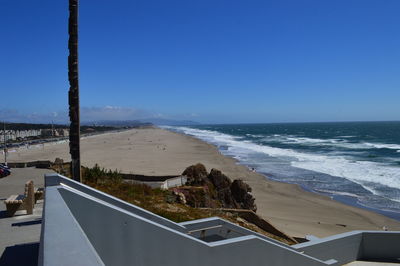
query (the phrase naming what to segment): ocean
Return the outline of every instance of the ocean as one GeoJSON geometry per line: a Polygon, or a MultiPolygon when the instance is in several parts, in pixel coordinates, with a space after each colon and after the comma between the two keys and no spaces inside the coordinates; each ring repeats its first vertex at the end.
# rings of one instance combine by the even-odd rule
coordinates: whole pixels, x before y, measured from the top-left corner
{"type": "Polygon", "coordinates": [[[222,154],[235,158],[239,163],[255,170],[270,179],[282,182],[298,184],[305,190],[326,195],[344,203],[372,210],[390,217],[400,220],[400,122],[337,122],[333,123],[287,123],[265,124],[209,125],[168,127],[164,128],[192,136],[217,146],[222,154]]]}

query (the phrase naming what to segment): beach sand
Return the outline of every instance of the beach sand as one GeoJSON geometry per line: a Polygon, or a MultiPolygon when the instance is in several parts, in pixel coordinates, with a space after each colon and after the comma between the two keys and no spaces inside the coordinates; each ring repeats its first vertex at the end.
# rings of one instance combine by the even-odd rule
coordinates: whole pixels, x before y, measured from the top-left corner
{"type": "MultiPolygon", "coordinates": [[[[92,166],[96,163],[107,169],[117,169],[124,173],[131,173],[147,175],[176,175],[182,173],[187,166],[197,163],[203,163],[208,171],[215,168],[220,170],[232,179],[241,178],[252,187],[258,208],[257,213],[291,236],[303,237],[309,234],[321,237],[354,230],[381,230],[385,226],[390,230],[400,230],[400,222],[391,219],[373,212],[342,204],[327,197],[304,191],[299,186],[272,181],[257,173],[249,171],[247,167],[240,165],[233,159],[220,154],[216,147],[192,137],[156,128],[147,128],[145,129],[134,129],[122,132],[108,133],[82,138],[81,143],[81,158],[83,166],[92,166]]],[[[21,162],[37,160],[53,160],[58,157],[70,162],[68,143],[38,145],[29,149],[20,149],[9,154],[9,162],[21,162]]]]}

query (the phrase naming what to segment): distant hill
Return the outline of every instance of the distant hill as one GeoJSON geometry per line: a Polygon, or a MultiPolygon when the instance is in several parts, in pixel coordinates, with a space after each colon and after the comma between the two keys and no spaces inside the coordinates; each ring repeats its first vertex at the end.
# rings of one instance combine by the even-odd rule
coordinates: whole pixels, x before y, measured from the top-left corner
{"type": "Polygon", "coordinates": [[[198,125],[199,123],[192,121],[183,120],[183,121],[179,120],[175,120],[158,118],[147,118],[149,119],[131,120],[107,120],[97,121],[87,122],[83,122],[82,125],[90,125],[103,126],[124,127],[136,127],[141,126],[162,125],[176,126],[191,125],[198,125]]]}
{"type": "Polygon", "coordinates": [[[120,120],[122,121],[116,120],[102,120],[100,121],[82,122],[81,125],[90,126],[102,126],[121,127],[132,127],[149,126],[153,125],[152,123],[139,121],[137,120],[120,120]]]}
{"type": "MultiPolygon", "coordinates": [[[[127,127],[137,127],[144,126],[161,125],[176,126],[193,125],[197,125],[201,123],[187,120],[176,120],[157,118],[148,118],[150,119],[130,120],[106,120],[85,122],[81,122],[81,130],[86,132],[87,128],[92,128],[96,131],[105,131],[112,130],[116,128],[127,127]]],[[[52,124],[20,123],[5,123],[6,129],[9,130],[32,130],[45,129],[58,128],[69,129],[69,124],[52,124]]],[[[0,132],[3,128],[3,125],[4,124],[0,123],[0,132]]]]}
{"type": "Polygon", "coordinates": [[[200,123],[194,121],[186,120],[176,120],[157,118],[151,118],[147,119],[143,119],[142,121],[147,121],[155,125],[162,125],[175,126],[194,125],[199,125],[200,123]]]}

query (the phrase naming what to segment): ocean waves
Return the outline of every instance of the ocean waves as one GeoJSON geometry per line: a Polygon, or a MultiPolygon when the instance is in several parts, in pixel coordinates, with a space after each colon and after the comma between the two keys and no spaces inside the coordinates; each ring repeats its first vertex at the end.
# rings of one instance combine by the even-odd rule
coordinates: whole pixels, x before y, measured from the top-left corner
{"type": "MultiPolygon", "coordinates": [[[[367,142],[352,142],[347,140],[353,136],[339,136],[338,138],[326,139],[312,138],[302,137],[298,137],[290,135],[279,135],[276,134],[272,135],[263,135],[262,141],[269,143],[274,143],[294,144],[308,146],[328,146],[349,149],[365,150],[374,149],[384,149],[395,150],[400,153],[400,144],[371,143],[367,142]]],[[[260,138],[260,135],[256,136],[260,138]]]]}
{"type": "MultiPolygon", "coordinates": [[[[276,158],[280,163],[279,167],[285,164],[291,167],[288,171],[293,171],[290,178],[290,182],[310,185],[309,189],[317,191],[337,191],[337,194],[341,193],[354,194],[354,188],[349,188],[349,191],[343,191],[344,185],[339,189],[340,184],[326,188],[326,184],[321,189],[321,178],[317,175],[326,175],[346,179],[354,185],[359,185],[371,194],[392,201],[390,206],[396,206],[396,202],[400,203],[400,167],[384,162],[373,161],[347,155],[357,150],[385,149],[399,151],[400,145],[369,142],[350,142],[353,136],[340,136],[328,139],[297,136],[290,134],[255,134],[231,135],[214,130],[185,127],[169,127],[169,129],[193,136],[223,148],[220,152],[238,159],[241,163],[253,166],[259,171],[266,173],[271,172],[268,168],[273,169],[274,162],[270,157],[276,158]],[[309,147],[320,147],[327,146],[334,147],[333,152],[321,152],[316,149],[310,149],[309,147]],[[310,176],[317,176],[315,183],[309,180],[310,176]],[[298,145],[308,147],[309,149],[300,149],[298,145]],[[299,168],[304,172],[295,172],[299,168]]],[[[287,181],[284,177],[278,180],[287,181]]],[[[400,204],[395,208],[400,210],[400,204]]],[[[336,183],[329,178],[332,184],[336,183]]]]}

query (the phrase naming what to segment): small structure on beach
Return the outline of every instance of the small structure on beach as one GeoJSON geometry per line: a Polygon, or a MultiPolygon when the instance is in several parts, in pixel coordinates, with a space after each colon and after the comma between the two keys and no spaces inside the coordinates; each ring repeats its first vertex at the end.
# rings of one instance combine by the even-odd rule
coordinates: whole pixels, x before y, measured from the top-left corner
{"type": "Polygon", "coordinates": [[[144,184],[152,188],[159,188],[164,190],[185,185],[187,181],[187,176],[182,175],[168,176],[150,176],[142,175],[128,174],[124,174],[120,173],[120,174],[125,182],[129,183],[133,183],[144,184]]]}

